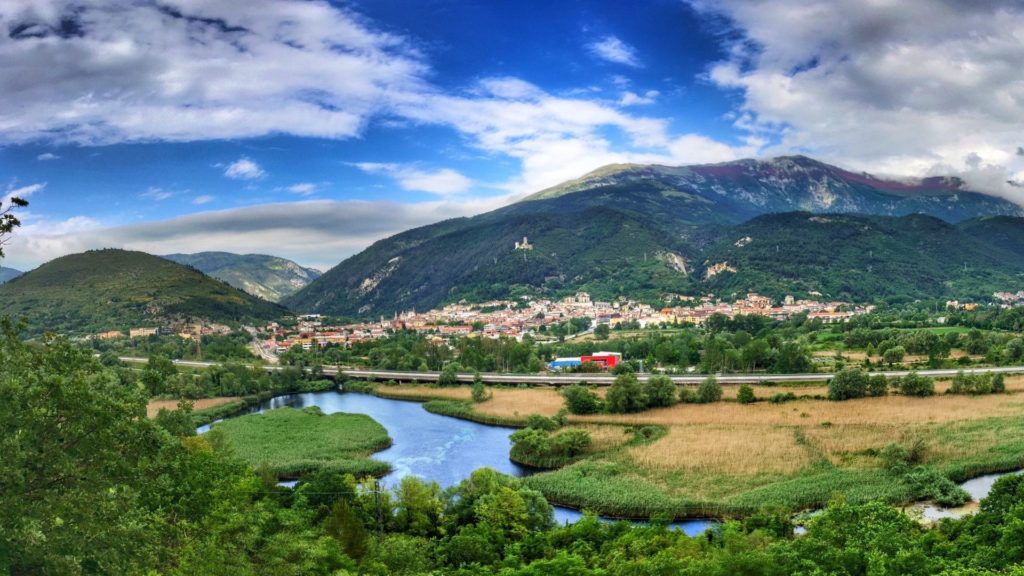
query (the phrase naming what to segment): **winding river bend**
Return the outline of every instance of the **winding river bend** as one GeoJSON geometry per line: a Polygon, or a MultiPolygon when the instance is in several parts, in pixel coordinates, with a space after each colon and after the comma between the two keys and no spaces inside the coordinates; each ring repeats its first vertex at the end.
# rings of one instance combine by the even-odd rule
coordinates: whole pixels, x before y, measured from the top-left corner
{"type": "MultiPolygon", "coordinates": [[[[412,475],[427,481],[436,481],[444,488],[457,484],[478,468],[487,467],[511,476],[521,477],[531,473],[509,459],[511,428],[487,425],[426,412],[418,402],[387,399],[361,393],[328,391],[277,396],[250,407],[244,413],[257,413],[287,406],[297,408],[317,406],[325,413],[345,412],[366,414],[384,426],[393,440],[393,446],[372,456],[391,464],[393,471],[382,480],[385,485],[395,487],[404,476],[412,475]]],[[[976,501],[985,497],[1000,474],[993,474],[967,481],[962,485],[976,501]]],[[[718,522],[706,519],[690,519],[670,525],[691,535],[700,534],[718,522]]],[[[948,510],[922,504],[921,513],[928,520],[962,515],[963,510],[948,510]]],[[[573,523],[583,516],[578,510],[555,506],[555,520],[560,523],[573,523]]],[[[210,426],[202,426],[197,431],[203,434],[210,426]]]]}
{"type": "MultiPolygon", "coordinates": [[[[317,406],[325,413],[345,412],[366,414],[384,426],[393,440],[391,448],[374,454],[373,458],[391,463],[393,471],[382,480],[384,484],[393,487],[405,476],[412,475],[428,481],[436,481],[444,488],[455,484],[468,477],[473,470],[486,466],[510,476],[521,477],[531,473],[509,459],[511,428],[485,425],[428,412],[417,402],[386,399],[362,393],[328,391],[324,392],[293,394],[275,397],[250,407],[245,413],[257,413],[286,406],[297,408],[317,406]]],[[[692,519],[671,525],[691,535],[702,533],[716,522],[702,519],[692,519]]],[[[560,523],[573,523],[581,517],[580,511],[555,506],[555,520],[560,523]]],[[[199,433],[207,431],[209,426],[198,428],[199,433]]]]}

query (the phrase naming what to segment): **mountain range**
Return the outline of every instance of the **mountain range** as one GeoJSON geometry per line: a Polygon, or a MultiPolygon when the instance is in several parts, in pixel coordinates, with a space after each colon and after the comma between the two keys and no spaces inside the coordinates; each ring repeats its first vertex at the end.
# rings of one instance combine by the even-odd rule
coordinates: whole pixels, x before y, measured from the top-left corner
{"type": "Polygon", "coordinates": [[[85,333],[164,325],[169,322],[203,320],[220,323],[277,319],[287,312],[284,308],[246,293],[189,267],[146,253],[106,248],[60,257],[0,286],[0,314],[29,320],[28,332],[35,335],[44,331],[85,333]]]}
{"type": "Polygon", "coordinates": [[[272,302],[278,302],[283,298],[293,294],[320,276],[321,272],[311,268],[305,268],[290,260],[274,256],[255,254],[242,255],[225,252],[201,252],[193,254],[170,254],[163,257],[172,261],[193,267],[202,272],[225,282],[238,289],[272,302]]]}
{"type": "Polygon", "coordinates": [[[0,284],[4,283],[17,277],[23,273],[21,271],[11,268],[0,267],[0,284]]]}
{"type": "Polygon", "coordinates": [[[603,300],[618,296],[656,298],[663,294],[725,290],[753,290],[775,294],[820,291],[834,297],[869,301],[881,298],[913,298],[979,294],[1021,279],[1020,247],[1011,240],[1024,230],[1024,211],[1014,202],[970,190],[963,180],[951,177],[894,180],[848,171],[802,156],[690,166],[610,165],[497,210],[469,218],[457,218],[410,230],[380,241],[344,261],[283,302],[293,310],[348,316],[376,316],[411,309],[425,310],[446,302],[512,297],[525,294],[558,296],[582,289],[603,300]],[[859,214],[866,218],[841,218],[827,223],[810,219],[813,215],[859,214]],[[1000,250],[993,250],[985,233],[1000,229],[1000,250]],[[529,250],[514,247],[526,237],[529,250]],[[961,260],[977,265],[963,270],[961,260]],[[864,232],[851,238],[850,229],[864,232]]]}

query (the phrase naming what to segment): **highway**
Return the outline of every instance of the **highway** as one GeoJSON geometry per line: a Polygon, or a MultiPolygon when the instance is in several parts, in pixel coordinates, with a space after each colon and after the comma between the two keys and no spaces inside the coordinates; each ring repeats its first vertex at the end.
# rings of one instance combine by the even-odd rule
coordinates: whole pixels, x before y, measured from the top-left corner
{"type": "MultiPolygon", "coordinates": [[[[550,373],[543,374],[480,373],[484,384],[525,384],[563,386],[584,382],[600,386],[610,385],[616,377],[607,373],[575,374],[550,373]]],[[[427,383],[437,381],[440,372],[368,370],[323,365],[324,376],[356,379],[393,380],[404,382],[414,381],[427,383]]],[[[721,384],[792,383],[823,382],[833,377],[833,373],[789,374],[774,374],[757,373],[753,374],[714,374],[721,384]]],[[[986,373],[1024,374],[1024,365],[1003,367],[972,368],[963,370],[967,374],[986,373]]],[[[698,384],[707,378],[708,374],[670,375],[675,384],[698,384]]],[[[949,378],[955,376],[959,370],[955,369],[917,370],[920,375],[941,378],[949,378]]],[[[221,363],[198,361],[174,360],[176,366],[205,368],[215,366],[221,363]]],[[[910,373],[905,370],[872,372],[890,378],[902,377],[910,373]]],[[[474,378],[474,373],[461,373],[457,375],[458,382],[471,383],[474,378]]],[[[137,357],[121,357],[122,362],[145,363],[149,359],[137,357]]],[[[287,367],[266,364],[260,368],[269,371],[278,371],[287,367]]],[[[654,374],[649,373],[637,374],[642,383],[654,374]]]]}

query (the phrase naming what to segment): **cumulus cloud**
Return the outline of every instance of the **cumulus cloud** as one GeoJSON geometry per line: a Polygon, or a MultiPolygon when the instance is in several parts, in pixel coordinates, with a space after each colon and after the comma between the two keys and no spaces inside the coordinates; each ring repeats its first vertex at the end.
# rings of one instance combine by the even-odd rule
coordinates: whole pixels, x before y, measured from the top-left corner
{"type": "Polygon", "coordinates": [[[640,95],[631,91],[625,91],[619,101],[620,106],[648,105],[654,103],[660,94],[660,92],[656,90],[649,90],[642,95],[640,95]]]}
{"type": "Polygon", "coordinates": [[[239,180],[252,180],[259,179],[265,176],[265,172],[260,165],[246,157],[243,157],[228,165],[225,169],[224,175],[229,178],[239,180]]]}
{"type": "Polygon", "coordinates": [[[1011,173],[1024,169],[1024,160],[1014,154],[1024,122],[1024,77],[1020,72],[1024,49],[1019,30],[1024,29],[1024,5],[1017,1],[965,2],[954,0],[905,0],[898,2],[865,3],[859,0],[689,0],[700,11],[725,15],[734,24],[737,41],[728,47],[730,56],[710,69],[708,78],[722,88],[739,91],[744,101],[735,121],[739,128],[776,143],[767,152],[805,151],[837,162],[880,173],[926,174],[941,168],[963,175],[969,184],[1021,201],[1020,189],[1004,185],[1011,173]],[[1003,172],[1002,178],[982,178],[966,159],[975,157],[1003,172]]]}
{"type": "Polygon", "coordinates": [[[35,158],[39,161],[46,161],[55,160],[60,158],[60,156],[52,153],[46,152],[48,153],[44,153],[40,154],[35,158]]]}
{"type": "Polygon", "coordinates": [[[26,270],[60,255],[105,247],[120,247],[158,254],[215,250],[243,253],[268,253],[293,259],[302,264],[326,270],[375,241],[407,229],[453,217],[473,215],[493,209],[508,202],[507,196],[455,202],[446,200],[408,204],[392,202],[342,201],[315,200],[273,204],[199,213],[167,220],[136,225],[105,227],[93,220],[80,217],[58,222],[38,222],[25,226],[13,238],[5,265],[26,270]]]}
{"type": "Polygon", "coordinates": [[[443,196],[461,193],[469,189],[472,185],[472,180],[458,172],[449,168],[434,170],[423,169],[413,165],[409,165],[394,163],[376,163],[365,162],[353,164],[365,172],[373,174],[382,174],[392,178],[405,190],[426,192],[443,196]]]}
{"type": "Polygon", "coordinates": [[[652,162],[675,164],[723,161],[755,153],[757,148],[748,145],[733,147],[696,134],[672,135],[666,120],[628,114],[612,104],[584,98],[555,95],[517,79],[484,79],[462,95],[437,92],[407,94],[395,107],[402,116],[424,123],[450,126],[466,137],[469,144],[489,153],[505,155],[518,160],[522,168],[521,174],[500,186],[512,193],[526,194],[569,180],[605,164],[620,162],[652,162]],[[696,138],[714,145],[703,149],[677,145],[696,138]]]}
{"type": "Polygon", "coordinates": [[[121,2],[110,0],[35,0],[0,3],[0,61],[6,63],[0,69],[0,143],[14,143],[53,138],[85,144],[156,140],[171,141],[253,137],[273,133],[332,138],[356,136],[367,119],[387,104],[391,91],[416,89],[427,69],[416,49],[399,37],[374,30],[352,12],[323,0],[299,1],[236,2],[231,0],[168,0],[161,2],[121,2]]]}
{"type": "Polygon", "coordinates": [[[637,57],[635,49],[615,36],[607,36],[600,40],[587,45],[587,47],[591,54],[601,59],[614,63],[634,67],[640,67],[641,63],[637,57]]]}

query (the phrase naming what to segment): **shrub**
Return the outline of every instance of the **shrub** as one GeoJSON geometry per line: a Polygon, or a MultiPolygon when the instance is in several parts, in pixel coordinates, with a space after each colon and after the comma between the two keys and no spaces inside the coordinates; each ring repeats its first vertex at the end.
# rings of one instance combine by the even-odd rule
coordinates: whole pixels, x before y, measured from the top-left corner
{"type": "Polygon", "coordinates": [[[723,395],[722,387],[714,376],[708,376],[699,386],[696,395],[698,403],[711,403],[719,401],[723,395]]]}
{"type": "Polygon", "coordinates": [[[552,419],[539,414],[531,414],[527,416],[526,423],[527,428],[538,430],[551,431],[558,429],[560,427],[559,423],[552,419]]]}
{"type": "Polygon", "coordinates": [[[869,378],[867,374],[862,370],[858,368],[846,368],[835,375],[828,383],[828,400],[840,401],[857,398],[863,398],[867,393],[869,378]]]}
{"type": "Polygon", "coordinates": [[[1000,373],[992,374],[991,383],[991,389],[992,393],[1002,393],[1006,391],[1005,382],[1005,378],[1004,374],[1000,373]]]}
{"type": "Polygon", "coordinates": [[[606,396],[606,406],[608,411],[614,413],[623,413],[638,412],[648,408],[648,399],[645,390],[633,372],[625,372],[616,377],[606,396]]]}
{"type": "Polygon", "coordinates": [[[769,401],[777,404],[797,400],[797,396],[791,392],[787,392],[785,393],[777,393],[773,395],[769,398],[769,401]]]}
{"type": "Polygon", "coordinates": [[[480,403],[488,399],[488,394],[479,372],[475,372],[474,379],[471,390],[471,396],[474,402],[480,403]]]}
{"type": "Polygon", "coordinates": [[[588,387],[580,384],[575,384],[562,389],[562,394],[566,401],[566,405],[570,413],[582,415],[589,414],[593,414],[601,411],[601,402],[599,397],[588,387]]]}
{"type": "Polygon", "coordinates": [[[922,376],[915,372],[912,372],[903,378],[899,379],[898,386],[900,393],[907,396],[925,397],[933,395],[935,391],[933,378],[922,376]]]}
{"type": "Polygon", "coordinates": [[[439,376],[437,382],[438,386],[455,386],[458,384],[457,375],[457,367],[451,364],[444,367],[439,376]]]}
{"type": "Polygon", "coordinates": [[[737,399],[740,404],[749,404],[757,401],[753,388],[747,384],[740,385],[737,395],[737,399]]]}
{"type": "MultiPolygon", "coordinates": [[[[961,394],[976,395],[987,394],[995,392],[994,381],[993,374],[967,374],[960,370],[953,379],[952,383],[948,391],[949,394],[961,394]]],[[[1000,378],[999,386],[1005,391],[1005,382],[1000,378]]]]}
{"type": "Polygon", "coordinates": [[[685,386],[680,390],[680,402],[685,403],[697,403],[698,401],[697,395],[694,390],[693,390],[685,386]]]}
{"type": "Polygon", "coordinates": [[[888,391],[888,381],[884,375],[874,375],[869,378],[867,388],[867,396],[878,397],[887,395],[888,391]]]}
{"type": "Polygon", "coordinates": [[[651,376],[646,384],[644,388],[648,401],[648,407],[665,407],[673,405],[676,401],[676,387],[670,378],[666,376],[651,376]]]}

